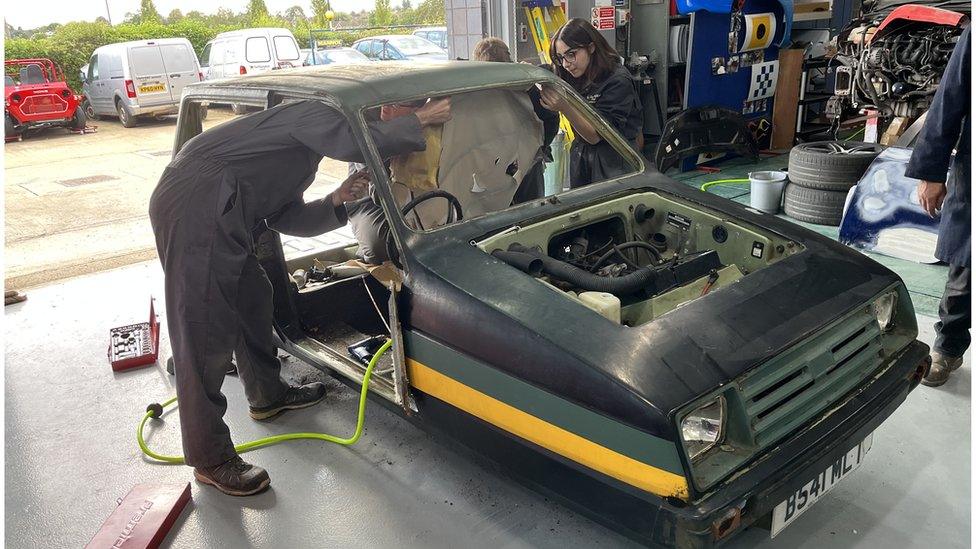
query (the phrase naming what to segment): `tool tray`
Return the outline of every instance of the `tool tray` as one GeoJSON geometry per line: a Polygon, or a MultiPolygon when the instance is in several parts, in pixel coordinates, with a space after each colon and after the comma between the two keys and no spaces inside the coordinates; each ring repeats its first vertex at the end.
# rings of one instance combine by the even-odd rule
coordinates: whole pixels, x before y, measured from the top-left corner
{"type": "Polygon", "coordinates": [[[159,322],[154,310],[154,300],[151,298],[149,321],[142,323],[113,328],[110,331],[110,342],[108,350],[108,357],[113,370],[120,371],[155,363],[158,357],[159,341],[159,322]]]}

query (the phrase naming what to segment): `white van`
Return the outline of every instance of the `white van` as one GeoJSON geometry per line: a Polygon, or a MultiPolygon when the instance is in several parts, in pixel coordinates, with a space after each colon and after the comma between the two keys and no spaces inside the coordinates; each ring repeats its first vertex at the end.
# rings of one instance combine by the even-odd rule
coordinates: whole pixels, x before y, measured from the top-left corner
{"type": "Polygon", "coordinates": [[[296,39],[287,28],[252,28],[218,34],[203,50],[202,61],[206,79],[216,79],[262,72],[275,69],[301,66],[300,52],[296,39]]]}
{"type": "Polygon", "coordinates": [[[184,38],[165,38],[110,44],[97,48],[91,56],[88,64],[83,69],[83,107],[89,119],[95,119],[99,116],[117,116],[125,127],[134,127],[140,116],[159,116],[177,113],[183,89],[186,85],[203,80],[203,76],[197,57],[190,42],[184,38]]]}

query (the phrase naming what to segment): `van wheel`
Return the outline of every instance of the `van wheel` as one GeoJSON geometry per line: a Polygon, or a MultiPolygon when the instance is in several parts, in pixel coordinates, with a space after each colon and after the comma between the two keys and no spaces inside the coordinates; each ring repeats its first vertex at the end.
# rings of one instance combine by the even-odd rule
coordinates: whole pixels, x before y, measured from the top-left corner
{"type": "Polygon", "coordinates": [[[89,100],[85,99],[82,103],[80,108],[83,110],[88,120],[98,120],[99,116],[96,114],[93,106],[89,100]]]}
{"type": "Polygon", "coordinates": [[[120,122],[126,128],[131,128],[137,126],[137,121],[122,101],[117,101],[116,106],[120,122]]]}
{"type": "Polygon", "coordinates": [[[84,109],[79,106],[75,111],[72,121],[69,127],[72,130],[84,130],[87,125],[87,117],[84,109]]]}
{"type": "Polygon", "coordinates": [[[247,106],[240,104],[231,104],[231,110],[235,115],[239,115],[246,114],[247,110],[247,106]]]}

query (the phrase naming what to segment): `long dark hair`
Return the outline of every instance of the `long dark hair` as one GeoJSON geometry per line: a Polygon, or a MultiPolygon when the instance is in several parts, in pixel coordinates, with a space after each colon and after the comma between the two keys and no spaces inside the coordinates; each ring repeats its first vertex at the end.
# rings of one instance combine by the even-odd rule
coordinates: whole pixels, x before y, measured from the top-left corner
{"type": "Polygon", "coordinates": [[[602,81],[614,71],[620,62],[618,53],[594,27],[588,21],[578,18],[573,18],[557,30],[551,41],[549,52],[555,74],[569,83],[578,90],[594,82],[602,81]],[[590,44],[594,44],[594,50],[590,56],[590,62],[584,74],[579,78],[575,78],[557,61],[556,52],[556,40],[562,41],[569,49],[576,48],[587,48],[590,44]]]}

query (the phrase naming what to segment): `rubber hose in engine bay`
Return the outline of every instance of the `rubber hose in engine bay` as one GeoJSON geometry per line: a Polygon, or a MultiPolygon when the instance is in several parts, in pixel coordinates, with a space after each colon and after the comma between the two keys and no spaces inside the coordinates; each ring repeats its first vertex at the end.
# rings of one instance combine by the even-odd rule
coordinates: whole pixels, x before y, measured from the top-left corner
{"type": "Polygon", "coordinates": [[[647,287],[655,281],[658,275],[655,265],[643,267],[632,273],[618,277],[605,277],[594,274],[549,256],[540,251],[534,250],[518,244],[512,244],[507,252],[499,250],[492,253],[492,255],[505,262],[530,274],[533,274],[520,267],[533,265],[530,258],[540,259],[542,263],[542,272],[572,284],[584,290],[604,292],[619,295],[630,294],[647,287]]]}

